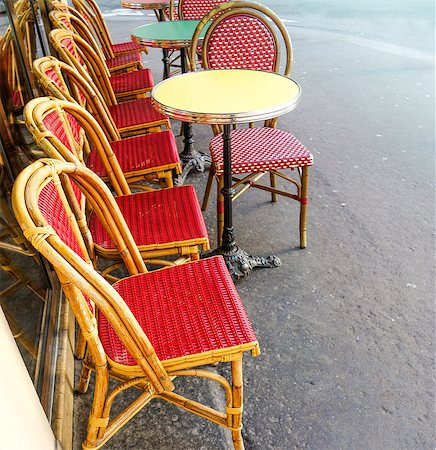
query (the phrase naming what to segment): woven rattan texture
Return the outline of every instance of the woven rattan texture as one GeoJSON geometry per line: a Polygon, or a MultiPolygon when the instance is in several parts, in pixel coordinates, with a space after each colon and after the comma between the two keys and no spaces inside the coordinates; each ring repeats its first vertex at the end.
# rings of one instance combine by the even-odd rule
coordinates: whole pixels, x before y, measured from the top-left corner
{"type": "Polygon", "coordinates": [[[182,0],[182,15],[184,20],[201,20],[210,10],[219,5],[225,2],[225,0],[182,0]]]}
{"type": "Polygon", "coordinates": [[[132,63],[140,62],[141,61],[141,57],[139,53],[128,53],[130,54],[125,54],[106,59],[105,63],[107,64],[108,69],[111,69],[128,65],[132,65],[132,63]]]}
{"type": "MultiPolygon", "coordinates": [[[[73,153],[76,153],[76,150],[71,147],[71,143],[67,136],[67,131],[65,127],[65,123],[61,119],[61,117],[58,111],[52,111],[43,118],[43,123],[47,130],[51,132],[59,141],[73,153]]],[[[69,128],[76,143],[81,148],[81,135],[80,133],[81,127],[72,115],[66,112],[65,111],[65,116],[68,122],[69,128]]]]}
{"type": "Polygon", "coordinates": [[[217,69],[242,68],[269,71],[274,71],[274,67],[276,59],[276,46],[272,33],[258,18],[243,14],[224,19],[215,27],[213,33],[208,41],[206,50],[208,64],[210,68],[217,69]]]}
{"type": "MultiPolygon", "coordinates": [[[[69,93],[69,90],[63,79],[61,77],[60,70],[59,72],[54,69],[50,68],[48,68],[44,70],[44,72],[45,76],[52,80],[56,85],[62,92],[69,93]]],[[[81,105],[85,105],[86,101],[84,94],[79,90],[78,89],[79,101],[81,105]]],[[[52,95],[51,91],[46,93],[52,95]]]]}
{"type": "MultiPolygon", "coordinates": [[[[177,146],[174,136],[171,130],[165,130],[158,133],[153,133],[111,142],[111,147],[117,158],[122,171],[126,173],[170,165],[177,165],[179,161],[177,146]]],[[[86,165],[101,177],[107,177],[107,172],[97,152],[92,151],[86,165]]]]}
{"type": "MultiPolygon", "coordinates": [[[[76,236],[73,231],[70,224],[64,207],[62,203],[58,192],[53,182],[54,181],[49,181],[41,191],[38,197],[38,206],[44,217],[51,226],[62,241],[81,258],[85,259],[76,236]]],[[[82,194],[78,187],[72,182],[73,189],[78,199],[79,199],[82,194]]],[[[91,302],[88,296],[84,295],[85,300],[91,310],[94,311],[94,307],[91,302]]]]}
{"type": "MultiPolygon", "coordinates": [[[[222,257],[214,257],[174,267],[170,271],[162,270],[128,278],[116,283],[114,287],[124,299],[150,340],[160,360],[166,360],[204,352],[236,346],[256,341],[257,340],[222,257]],[[198,283],[187,283],[186,280],[198,280],[198,283]]],[[[126,365],[137,365],[121,342],[104,316],[99,316],[99,333],[105,350],[110,358],[118,363],[126,365]]]]}
{"type": "MultiPolygon", "coordinates": [[[[290,133],[278,129],[262,127],[264,128],[252,128],[232,130],[231,134],[232,154],[232,173],[237,174],[237,173],[258,172],[297,167],[309,166],[313,164],[313,157],[310,153],[297,138],[290,133]]],[[[216,171],[219,175],[223,175],[223,144],[222,135],[218,135],[210,142],[210,151],[214,162],[216,166],[216,171]]]]}
{"type": "MultiPolygon", "coordinates": [[[[190,240],[198,238],[207,238],[207,231],[194,187],[188,185],[168,189],[137,193],[133,195],[114,197],[124,217],[136,243],[139,247],[147,245],[160,244],[190,240]]],[[[109,235],[96,216],[92,214],[88,224],[96,244],[106,249],[114,249],[115,247],[109,235]]]]}
{"type": "Polygon", "coordinates": [[[115,93],[120,93],[139,90],[143,89],[147,87],[153,87],[154,83],[152,73],[150,69],[144,69],[140,70],[117,75],[112,75],[110,78],[110,82],[115,93]]]}
{"type": "Polygon", "coordinates": [[[133,101],[129,101],[114,105],[108,107],[111,115],[113,118],[117,128],[126,128],[152,122],[157,122],[166,120],[166,117],[155,110],[152,105],[150,98],[145,98],[143,99],[138,99],[133,101]]]}
{"type": "Polygon", "coordinates": [[[114,54],[121,53],[128,53],[138,51],[138,52],[142,50],[143,48],[139,45],[131,41],[130,42],[126,42],[114,44],[111,45],[111,49],[114,54]]]}
{"type": "Polygon", "coordinates": [[[77,59],[81,66],[85,65],[83,60],[78,52],[74,42],[73,41],[70,37],[66,37],[61,40],[61,45],[63,45],[65,49],[69,52],[71,56],[77,59]]]}
{"type": "Polygon", "coordinates": [[[65,210],[53,181],[51,181],[42,189],[38,199],[38,205],[41,212],[47,221],[54,229],[61,240],[83,259],[85,258],[81,250],[77,239],[71,227],[65,210]]]}

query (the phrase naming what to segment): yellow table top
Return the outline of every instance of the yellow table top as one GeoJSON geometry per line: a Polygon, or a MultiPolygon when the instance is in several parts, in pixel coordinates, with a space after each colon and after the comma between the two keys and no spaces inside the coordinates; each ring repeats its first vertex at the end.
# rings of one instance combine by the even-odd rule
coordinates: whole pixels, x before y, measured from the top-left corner
{"type": "Polygon", "coordinates": [[[151,95],[153,103],[156,109],[170,117],[188,122],[216,124],[243,123],[277,117],[294,109],[298,101],[300,93],[300,87],[295,81],[275,73],[241,69],[224,69],[192,72],[175,76],[161,82],[153,88],[151,95]]]}

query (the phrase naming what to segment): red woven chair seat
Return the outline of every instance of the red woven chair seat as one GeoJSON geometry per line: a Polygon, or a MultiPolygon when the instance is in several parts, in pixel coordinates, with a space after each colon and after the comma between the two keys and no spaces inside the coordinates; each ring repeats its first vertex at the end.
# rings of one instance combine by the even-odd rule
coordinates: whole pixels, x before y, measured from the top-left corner
{"type": "Polygon", "coordinates": [[[115,56],[126,53],[130,53],[141,52],[143,49],[143,47],[131,41],[128,42],[118,43],[110,45],[112,51],[115,56]]]}
{"type": "MultiPolygon", "coordinates": [[[[207,231],[194,187],[187,185],[174,188],[137,193],[129,195],[115,197],[116,201],[138,247],[159,244],[188,241],[194,239],[208,238],[207,231]]],[[[108,250],[115,249],[114,243],[95,214],[91,214],[89,228],[97,245],[108,250]]]]}
{"type": "Polygon", "coordinates": [[[137,71],[129,72],[117,75],[113,75],[109,78],[113,90],[115,94],[119,93],[123,93],[127,92],[132,91],[142,90],[146,88],[152,88],[154,84],[152,73],[150,69],[142,69],[137,71]]]}
{"type": "MultiPolygon", "coordinates": [[[[160,132],[128,138],[112,142],[110,144],[123,173],[127,174],[131,172],[146,171],[149,169],[154,172],[160,167],[165,166],[176,166],[180,164],[180,160],[174,135],[171,130],[165,130],[160,132]]],[[[87,162],[87,166],[102,178],[106,177],[107,173],[101,159],[95,151],[92,151],[87,162]]]]}
{"type": "Polygon", "coordinates": [[[113,118],[117,128],[127,128],[147,123],[165,121],[167,117],[156,111],[152,105],[150,98],[145,98],[143,99],[138,99],[121,103],[116,105],[108,106],[110,113],[113,118]]]}
{"type": "MultiPolygon", "coordinates": [[[[252,172],[260,172],[290,168],[309,166],[313,164],[313,156],[301,143],[298,139],[288,132],[273,128],[265,128],[257,128],[237,129],[231,131],[232,173],[234,174],[252,172]]],[[[210,143],[210,151],[215,167],[216,172],[219,176],[223,174],[223,142],[222,135],[217,135],[210,143]]]]}
{"type": "MultiPolygon", "coordinates": [[[[186,264],[127,278],[114,284],[114,288],[119,292],[153,345],[160,360],[167,360],[251,343],[257,340],[222,257],[213,257],[186,264]],[[198,280],[194,285],[186,280],[198,280]]],[[[131,366],[138,365],[113,330],[104,315],[100,313],[98,326],[100,339],[107,354],[114,361],[120,364],[131,366]]]]}
{"type": "Polygon", "coordinates": [[[139,62],[141,62],[141,57],[139,53],[128,53],[130,54],[125,54],[106,59],[105,62],[109,70],[112,69],[119,67],[127,66],[129,65],[133,65],[139,62]]]}

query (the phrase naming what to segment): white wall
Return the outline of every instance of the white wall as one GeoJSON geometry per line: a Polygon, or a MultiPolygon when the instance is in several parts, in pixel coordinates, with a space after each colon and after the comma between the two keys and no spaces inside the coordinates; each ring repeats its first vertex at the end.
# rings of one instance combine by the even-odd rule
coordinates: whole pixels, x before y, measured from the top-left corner
{"type": "Polygon", "coordinates": [[[0,307],[0,450],[50,450],[58,448],[53,434],[31,380],[10,330],[3,312],[0,307]]]}

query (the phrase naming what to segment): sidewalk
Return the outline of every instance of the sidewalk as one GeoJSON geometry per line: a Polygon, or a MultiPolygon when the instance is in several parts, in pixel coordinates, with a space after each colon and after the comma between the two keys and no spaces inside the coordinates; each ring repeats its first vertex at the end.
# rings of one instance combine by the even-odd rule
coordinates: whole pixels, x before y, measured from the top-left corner
{"type": "MultiPolygon", "coordinates": [[[[254,359],[248,356],[244,360],[245,390],[243,432],[246,449],[429,449],[433,447],[434,405],[434,278],[433,274],[434,250],[434,128],[431,93],[434,70],[428,61],[369,48],[336,35],[299,28],[289,29],[295,46],[294,77],[304,88],[299,107],[279,121],[279,127],[294,133],[314,153],[315,163],[309,175],[308,248],[301,251],[298,246],[298,204],[283,198],[271,205],[268,194],[252,190],[235,203],[234,218],[238,245],[257,255],[277,254],[282,260],[281,268],[257,270],[236,284],[260,343],[262,355],[254,359]]],[[[214,424],[158,400],[151,403],[108,442],[106,449],[184,449],[231,449],[230,433],[214,424]]],[[[218,408],[224,406],[221,389],[208,381],[195,380],[186,387],[186,394],[218,408]]],[[[92,392],[75,398],[75,449],[79,449],[84,436],[92,392]]],[[[115,40],[127,40],[130,29],[141,24],[138,20],[107,19],[115,40]]],[[[162,76],[161,50],[151,48],[143,60],[153,69],[156,83],[162,76]]],[[[209,127],[193,125],[196,148],[206,152],[211,134],[209,127]]],[[[205,216],[213,248],[216,244],[215,195],[205,216]]],[[[201,202],[208,173],[194,173],[186,181],[195,185],[201,202]]],[[[175,135],[181,127],[173,121],[175,135]]],[[[181,150],[183,138],[177,138],[181,150]]],[[[178,386],[186,381],[177,379],[178,386]]]]}

